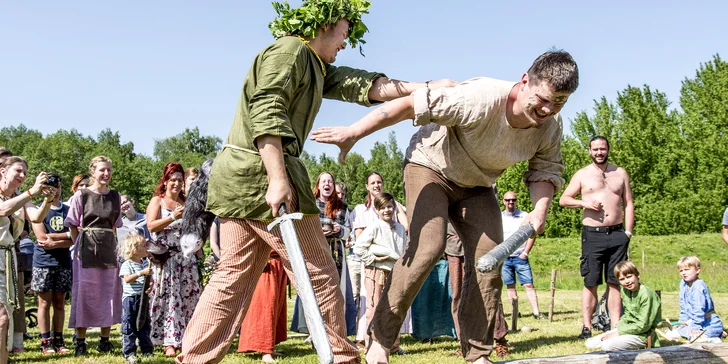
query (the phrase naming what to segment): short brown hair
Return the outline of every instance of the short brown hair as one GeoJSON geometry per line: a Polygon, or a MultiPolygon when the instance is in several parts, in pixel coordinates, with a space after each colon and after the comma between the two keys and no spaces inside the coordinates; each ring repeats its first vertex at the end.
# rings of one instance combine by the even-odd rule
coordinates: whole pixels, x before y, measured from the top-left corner
{"type": "Polygon", "coordinates": [[[385,192],[381,193],[381,194],[374,198],[374,205],[375,209],[379,210],[383,208],[387,203],[392,202],[394,201],[394,197],[392,194],[385,192]]]}
{"type": "Polygon", "coordinates": [[[72,192],[75,193],[78,189],[78,187],[83,180],[87,180],[87,183],[90,183],[90,177],[87,175],[83,174],[79,174],[74,177],[72,181],[71,188],[72,192]]]}
{"type": "Polygon", "coordinates": [[[554,92],[564,92],[573,93],[578,87],[579,83],[578,66],[570,54],[566,51],[553,49],[539,56],[533,63],[527,72],[530,80],[535,81],[544,81],[554,88],[554,92]]]}
{"type": "Polygon", "coordinates": [[[628,261],[623,261],[618,263],[617,263],[613,271],[616,278],[620,279],[619,278],[628,274],[631,274],[639,277],[639,272],[636,266],[632,262],[628,261]]]}

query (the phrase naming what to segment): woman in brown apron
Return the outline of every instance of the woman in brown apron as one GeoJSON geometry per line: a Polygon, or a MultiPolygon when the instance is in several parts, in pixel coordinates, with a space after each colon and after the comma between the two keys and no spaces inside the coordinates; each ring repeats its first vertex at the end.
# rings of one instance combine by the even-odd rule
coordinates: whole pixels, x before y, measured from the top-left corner
{"type": "Polygon", "coordinates": [[[100,353],[109,353],[114,348],[109,341],[110,327],[121,322],[122,293],[117,254],[116,228],[122,226],[119,193],[107,187],[112,174],[112,162],[108,157],[99,156],[92,159],[90,165],[90,173],[93,181],[90,187],[78,190],[72,199],[65,223],[70,228],[72,237],[75,243],[72,255],[73,266],[72,304],[68,328],[76,328],[76,356],[87,356],[87,348],[85,336],[87,327],[101,327],[101,337],[97,349],[100,353]]]}

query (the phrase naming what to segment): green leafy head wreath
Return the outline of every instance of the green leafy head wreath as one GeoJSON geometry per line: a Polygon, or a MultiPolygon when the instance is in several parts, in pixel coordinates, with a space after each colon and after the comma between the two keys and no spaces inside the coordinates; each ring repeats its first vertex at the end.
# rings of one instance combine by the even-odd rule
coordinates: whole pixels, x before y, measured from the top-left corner
{"type": "Polygon", "coordinates": [[[269,25],[275,40],[287,35],[295,35],[312,38],[316,36],[317,30],[328,24],[336,24],[341,18],[349,21],[348,42],[354,49],[358,44],[361,52],[361,44],[367,43],[362,39],[368,29],[361,19],[363,14],[367,14],[372,2],[366,0],[306,0],[299,8],[292,9],[286,0],[282,3],[274,2],[272,4],[277,14],[276,18],[269,25]]]}

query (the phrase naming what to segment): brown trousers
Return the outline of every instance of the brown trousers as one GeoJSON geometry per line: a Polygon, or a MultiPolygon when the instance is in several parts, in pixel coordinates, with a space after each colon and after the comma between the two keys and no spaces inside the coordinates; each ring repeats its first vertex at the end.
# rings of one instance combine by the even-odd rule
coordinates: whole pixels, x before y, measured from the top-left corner
{"type": "MultiPolygon", "coordinates": [[[[366,322],[368,327],[371,324],[375,309],[382,296],[382,292],[389,275],[389,271],[387,271],[370,267],[365,267],[365,287],[367,299],[366,306],[366,322]]],[[[393,351],[398,351],[400,344],[399,334],[390,350],[393,351]]],[[[365,342],[368,346],[369,340],[369,335],[366,335],[365,342]]]]}
{"type": "Polygon", "coordinates": [[[410,163],[405,166],[404,177],[406,204],[408,214],[410,240],[403,256],[395,265],[375,312],[372,323],[369,328],[371,337],[386,348],[394,344],[408,309],[430,272],[443,255],[445,248],[446,226],[449,218],[464,243],[464,274],[462,288],[462,298],[459,309],[460,342],[464,358],[472,362],[482,357],[487,357],[492,351],[497,310],[503,285],[500,275],[500,266],[486,274],[478,273],[475,268],[476,259],[494,248],[503,236],[499,204],[492,188],[486,187],[465,188],[458,186],[430,169],[410,163]]]}
{"type": "MultiPolygon", "coordinates": [[[[460,331],[458,315],[459,306],[462,294],[462,283],[464,272],[464,258],[460,256],[453,256],[447,255],[450,284],[452,292],[452,301],[451,310],[454,322],[456,334],[459,339],[461,335],[460,331]]],[[[505,319],[502,303],[498,304],[498,312],[496,318],[496,324],[493,336],[495,340],[499,340],[504,339],[508,332],[508,328],[505,319]]]]}
{"type": "MultiPolygon", "coordinates": [[[[278,228],[271,232],[266,231],[266,221],[221,218],[220,230],[221,236],[221,260],[204,290],[186,330],[182,344],[182,352],[176,359],[176,363],[218,363],[223,359],[243,320],[250,304],[257,282],[268,260],[271,249],[278,252],[289,277],[295,283],[295,277],[291,269],[289,257],[278,228]]],[[[339,276],[328,244],[324,238],[318,216],[305,216],[302,220],[294,222],[314,290],[332,347],[335,363],[360,363],[360,354],[356,347],[347,339],[344,312],[344,299],[339,288],[339,276]]]]}

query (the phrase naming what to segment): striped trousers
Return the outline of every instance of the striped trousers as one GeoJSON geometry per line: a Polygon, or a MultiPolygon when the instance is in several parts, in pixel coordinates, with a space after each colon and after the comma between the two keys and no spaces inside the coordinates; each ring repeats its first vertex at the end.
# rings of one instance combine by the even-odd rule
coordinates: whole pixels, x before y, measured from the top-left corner
{"type": "MultiPolygon", "coordinates": [[[[182,343],[182,352],[176,359],[176,363],[202,364],[220,362],[228,351],[248,309],[259,278],[268,260],[271,249],[279,253],[288,276],[295,282],[288,255],[278,228],[269,233],[266,228],[267,222],[258,220],[220,218],[220,243],[221,260],[204,290],[186,330],[182,343]]],[[[305,216],[302,220],[294,222],[306,262],[314,292],[320,307],[333,350],[335,363],[360,363],[360,351],[347,339],[344,311],[345,303],[339,287],[338,273],[328,244],[324,237],[318,216],[305,216]]]]}

